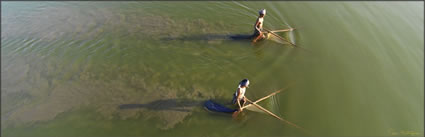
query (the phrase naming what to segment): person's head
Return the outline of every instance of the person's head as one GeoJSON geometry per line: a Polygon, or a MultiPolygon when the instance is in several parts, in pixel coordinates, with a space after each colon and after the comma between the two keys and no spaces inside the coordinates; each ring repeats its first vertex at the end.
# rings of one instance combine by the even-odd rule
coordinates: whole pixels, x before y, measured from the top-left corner
{"type": "Polygon", "coordinates": [[[263,9],[259,11],[259,15],[260,17],[264,17],[266,14],[266,9],[263,9]]]}
{"type": "Polygon", "coordinates": [[[249,85],[249,80],[248,79],[244,79],[239,83],[240,87],[247,87],[248,89],[249,85]]]}

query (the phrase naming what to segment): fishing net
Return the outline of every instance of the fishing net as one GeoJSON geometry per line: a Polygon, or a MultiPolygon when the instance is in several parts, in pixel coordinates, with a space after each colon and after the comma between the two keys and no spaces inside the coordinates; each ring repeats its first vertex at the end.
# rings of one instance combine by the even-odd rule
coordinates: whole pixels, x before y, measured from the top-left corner
{"type": "Polygon", "coordinates": [[[267,39],[281,44],[290,45],[290,43],[288,42],[295,43],[295,40],[292,32],[288,32],[290,33],[287,33],[280,38],[277,36],[273,35],[269,33],[266,34],[266,37],[267,39]],[[286,40],[281,39],[283,38],[286,40]]]}

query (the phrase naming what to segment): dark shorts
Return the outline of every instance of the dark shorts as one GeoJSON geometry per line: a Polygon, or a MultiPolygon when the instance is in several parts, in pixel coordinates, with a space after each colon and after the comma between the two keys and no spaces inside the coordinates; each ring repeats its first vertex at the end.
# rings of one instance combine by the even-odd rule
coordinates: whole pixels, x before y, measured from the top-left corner
{"type": "Polygon", "coordinates": [[[254,29],[253,37],[256,37],[260,35],[260,32],[256,29],[254,29]]]}
{"type": "MultiPolygon", "coordinates": [[[[237,98],[235,94],[233,94],[232,104],[237,104],[236,99],[237,101],[236,97],[237,98]]],[[[240,100],[239,100],[242,105],[244,102],[244,100],[242,99],[240,100]]]]}
{"type": "MultiPolygon", "coordinates": [[[[259,36],[260,34],[260,32],[258,30],[254,29],[254,34],[253,32],[252,38],[255,38],[259,36]]],[[[264,34],[263,37],[264,38],[265,38],[264,34]]]]}

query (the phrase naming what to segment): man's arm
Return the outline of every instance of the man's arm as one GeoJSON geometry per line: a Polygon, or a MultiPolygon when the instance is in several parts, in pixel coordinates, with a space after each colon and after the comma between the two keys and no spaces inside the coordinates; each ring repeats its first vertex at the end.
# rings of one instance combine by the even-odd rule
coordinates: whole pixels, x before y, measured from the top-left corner
{"type": "Polygon", "coordinates": [[[237,93],[238,91],[238,95],[236,99],[237,103],[239,107],[239,110],[242,111],[241,109],[241,105],[239,99],[241,95],[240,93],[240,89],[239,87],[237,93]]]}
{"type": "Polygon", "coordinates": [[[260,21],[259,23],[258,18],[255,25],[255,28],[260,32],[261,32],[259,27],[260,21]]]}

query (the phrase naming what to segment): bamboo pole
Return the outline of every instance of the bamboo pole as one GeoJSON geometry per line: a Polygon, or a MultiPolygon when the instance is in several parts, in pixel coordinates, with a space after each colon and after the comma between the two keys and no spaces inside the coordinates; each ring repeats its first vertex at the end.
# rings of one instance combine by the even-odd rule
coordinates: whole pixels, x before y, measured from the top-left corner
{"type": "Polygon", "coordinates": [[[275,33],[276,32],[283,32],[292,31],[296,29],[294,28],[289,28],[289,29],[276,30],[270,31],[275,33]]]}
{"type": "MultiPolygon", "coordinates": [[[[259,99],[252,103],[257,103],[270,97],[287,89],[295,83],[290,83],[287,87],[280,89],[270,94],[259,99]]],[[[247,104],[249,105],[246,105],[240,108],[242,108],[243,109],[251,106],[251,104],[247,104]]]]}
{"type": "Polygon", "coordinates": [[[291,45],[295,47],[296,45],[282,37],[269,30],[264,28],[264,30],[267,30],[265,31],[283,40],[287,42],[291,45]]]}
{"type": "MultiPolygon", "coordinates": [[[[288,87],[289,89],[289,86],[285,88],[283,88],[270,94],[255,101],[254,103],[257,103],[270,97],[276,94],[281,92],[282,91],[287,89],[288,87]]],[[[235,111],[232,115],[233,118],[237,117],[238,115],[241,111],[237,110],[239,111],[235,111]]],[[[249,105],[242,106],[240,110],[242,110],[248,107],[252,106],[252,104],[247,104],[249,105]]]]}
{"type": "Polygon", "coordinates": [[[289,29],[279,30],[271,31],[267,29],[264,28],[264,30],[267,30],[265,31],[283,40],[287,42],[291,45],[295,47],[297,47],[310,52],[310,51],[302,47],[298,46],[293,43],[292,43],[288,40],[274,33],[275,32],[282,32],[287,30],[289,29]]]}
{"type": "Polygon", "coordinates": [[[281,118],[273,113],[264,108],[248,99],[248,98],[245,97],[247,101],[251,102],[252,104],[253,105],[269,114],[274,117],[282,121],[286,122],[286,123],[295,127],[304,130],[302,131],[306,131],[305,129],[293,123],[282,118],[281,118]]]}
{"type": "MultiPolygon", "coordinates": [[[[270,97],[276,94],[281,92],[282,91],[287,89],[289,87],[285,87],[287,88],[284,88],[280,90],[274,92],[266,96],[259,99],[252,103],[257,103],[270,97]]],[[[252,105],[250,104],[247,105],[242,107],[241,109],[247,108],[248,107],[252,105]]]]}

